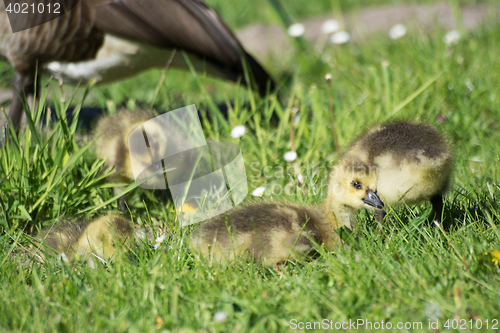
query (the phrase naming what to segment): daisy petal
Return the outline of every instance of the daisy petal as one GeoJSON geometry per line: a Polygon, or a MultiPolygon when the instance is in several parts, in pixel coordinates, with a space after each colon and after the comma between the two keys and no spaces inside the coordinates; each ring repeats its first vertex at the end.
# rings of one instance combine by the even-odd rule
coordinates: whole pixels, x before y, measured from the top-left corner
{"type": "Polygon", "coordinates": [[[406,30],[405,26],[401,24],[398,24],[394,26],[389,30],[389,35],[391,39],[398,39],[402,37],[406,34],[406,30]]]}
{"type": "Polygon", "coordinates": [[[287,162],[291,162],[295,161],[295,160],[297,157],[297,153],[294,151],[289,151],[284,154],[284,158],[287,162]]]}
{"type": "Polygon", "coordinates": [[[322,26],[322,32],[325,34],[332,34],[338,31],[339,31],[340,27],[339,23],[336,20],[332,19],[324,22],[322,26]]]}
{"type": "Polygon", "coordinates": [[[237,125],[239,126],[235,126],[231,131],[231,136],[234,138],[238,138],[242,137],[245,133],[246,129],[245,126],[241,125],[237,125]]]}
{"type": "Polygon", "coordinates": [[[340,31],[332,35],[331,38],[332,43],[337,44],[342,44],[347,43],[350,39],[350,34],[344,31],[340,31]]]}
{"type": "Polygon", "coordinates": [[[303,24],[299,23],[295,23],[295,24],[290,25],[288,29],[288,35],[292,37],[299,37],[303,35],[305,31],[305,28],[303,24]]]}
{"type": "Polygon", "coordinates": [[[444,35],[443,40],[447,45],[451,46],[457,44],[457,43],[460,38],[460,34],[458,31],[454,30],[447,32],[445,36],[444,35]]]}
{"type": "Polygon", "coordinates": [[[264,195],[265,187],[261,186],[263,187],[257,187],[252,193],[253,196],[258,197],[262,197],[264,195]]]}

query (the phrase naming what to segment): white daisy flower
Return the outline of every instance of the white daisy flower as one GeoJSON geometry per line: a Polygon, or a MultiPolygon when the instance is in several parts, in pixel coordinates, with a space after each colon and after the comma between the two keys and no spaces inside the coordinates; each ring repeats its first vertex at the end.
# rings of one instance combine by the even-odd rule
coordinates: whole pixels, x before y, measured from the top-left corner
{"type": "Polygon", "coordinates": [[[349,33],[344,31],[339,31],[341,32],[334,33],[331,37],[331,39],[332,43],[337,44],[342,44],[347,43],[350,39],[350,35],[349,33]]]}
{"type": "Polygon", "coordinates": [[[336,20],[332,19],[324,22],[321,29],[324,34],[332,34],[338,31],[339,31],[340,27],[339,23],[336,20]]]}
{"type": "Polygon", "coordinates": [[[242,137],[245,133],[246,129],[245,126],[241,125],[237,125],[239,126],[235,126],[231,131],[231,136],[234,138],[238,138],[242,137]]]}
{"type": "Polygon", "coordinates": [[[443,40],[447,45],[451,46],[457,44],[457,43],[460,38],[460,34],[458,31],[454,30],[447,32],[443,38],[443,40]]]}
{"type": "Polygon", "coordinates": [[[213,320],[218,323],[220,323],[224,322],[227,318],[228,315],[227,314],[225,311],[218,311],[218,312],[214,314],[214,318],[213,320]]]}
{"type": "Polygon", "coordinates": [[[264,195],[265,187],[261,186],[263,187],[257,187],[252,193],[253,196],[258,197],[262,197],[264,195]]]}
{"type": "Polygon", "coordinates": [[[401,24],[398,24],[394,26],[389,30],[389,34],[390,38],[395,40],[400,38],[404,36],[406,34],[406,30],[405,26],[401,24]]]}
{"type": "Polygon", "coordinates": [[[287,162],[291,162],[295,161],[295,160],[297,157],[297,153],[294,151],[289,151],[284,154],[284,158],[287,162]]]}
{"type": "Polygon", "coordinates": [[[330,74],[326,74],[325,76],[325,80],[328,82],[330,82],[332,78],[332,75],[330,74]]]}
{"type": "Polygon", "coordinates": [[[299,23],[295,23],[295,24],[290,25],[288,29],[288,35],[292,37],[299,37],[303,35],[305,31],[305,28],[303,24],[299,23]]]}
{"type": "Polygon", "coordinates": [[[163,234],[159,236],[155,239],[156,245],[155,243],[154,248],[155,250],[159,248],[161,244],[165,239],[167,235],[168,234],[163,234]]]}

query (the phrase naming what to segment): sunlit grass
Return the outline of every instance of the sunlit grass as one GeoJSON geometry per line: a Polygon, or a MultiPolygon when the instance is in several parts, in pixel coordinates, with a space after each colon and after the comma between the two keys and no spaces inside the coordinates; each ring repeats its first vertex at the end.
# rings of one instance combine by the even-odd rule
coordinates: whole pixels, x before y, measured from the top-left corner
{"type": "MultiPolygon", "coordinates": [[[[484,253],[500,249],[500,188],[499,184],[500,80],[500,25],[489,21],[479,29],[462,36],[458,44],[450,48],[443,42],[444,30],[430,32],[411,31],[395,42],[382,33],[362,43],[333,46],[298,60],[281,98],[251,98],[246,88],[203,77],[169,70],[157,97],[153,95],[161,73],[155,70],[122,82],[90,89],[84,104],[103,107],[110,101],[117,105],[153,107],[160,112],[195,103],[201,112],[206,137],[217,141],[234,142],[240,146],[246,166],[250,194],[258,186],[267,187],[263,198],[248,196],[247,202],[278,199],[310,204],[321,202],[327,169],[337,160],[332,134],[325,75],[331,72],[333,98],[339,143],[342,148],[372,124],[395,119],[413,119],[429,122],[446,134],[454,149],[455,167],[451,189],[445,199],[445,222],[452,225],[448,233],[426,225],[431,206],[395,207],[381,231],[370,212],[362,211],[358,214],[360,229],[348,248],[329,253],[307,263],[292,264],[273,270],[240,260],[224,267],[196,258],[187,246],[190,229],[177,226],[171,203],[145,191],[133,190],[127,199],[135,224],[163,226],[169,233],[159,250],[152,250],[153,244],[141,245],[109,265],[90,269],[83,263],[71,265],[53,263],[37,264],[21,253],[31,242],[22,231],[25,226],[49,225],[59,218],[83,218],[118,208],[115,200],[95,211],[91,210],[114,197],[104,178],[106,172],[92,154],[91,140],[82,140],[76,127],[62,119],[52,124],[49,131],[37,129],[43,106],[50,105],[60,116],[69,104],[79,105],[85,93],[82,87],[71,101],[60,102],[58,84],[40,88],[41,103],[25,131],[2,150],[0,164],[0,198],[7,211],[0,214],[2,232],[0,262],[0,328],[22,332],[57,331],[152,331],[156,328],[189,332],[204,331],[288,331],[291,319],[310,323],[326,319],[338,322],[361,319],[376,322],[423,322],[423,331],[428,331],[428,322],[438,320],[441,331],[447,319],[482,321],[499,320],[500,287],[499,270],[484,253]],[[300,116],[294,124],[294,144],[305,185],[298,187],[298,175],[282,156],[291,149],[290,130],[292,107],[300,116]],[[231,129],[240,124],[247,128],[242,138],[231,138],[231,129]],[[228,318],[218,323],[213,316],[222,310],[228,318]],[[317,59],[319,66],[301,66],[311,59],[317,59]],[[226,118],[219,113],[220,105],[228,105],[226,118]],[[273,112],[279,119],[278,123],[270,122],[273,112]]],[[[69,97],[73,88],[64,87],[69,97]]]]}

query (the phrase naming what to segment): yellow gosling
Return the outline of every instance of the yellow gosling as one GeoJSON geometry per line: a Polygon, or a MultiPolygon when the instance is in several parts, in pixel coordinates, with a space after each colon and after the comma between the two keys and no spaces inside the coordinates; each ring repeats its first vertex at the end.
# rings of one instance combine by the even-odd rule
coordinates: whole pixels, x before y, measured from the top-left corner
{"type": "Polygon", "coordinates": [[[314,250],[314,243],[323,244],[327,250],[333,250],[343,244],[335,230],[344,226],[350,228],[355,227],[355,215],[358,210],[364,207],[373,207],[382,208],[383,204],[376,192],[376,177],[367,166],[356,160],[343,160],[330,173],[327,196],[322,205],[316,206],[299,205],[285,202],[270,202],[248,205],[229,211],[227,215],[220,215],[205,223],[199,225],[192,238],[191,245],[194,251],[206,257],[216,261],[230,260],[247,254],[266,265],[272,265],[289,260],[296,260],[304,257],[314,250]]]}
{"type": "MultiPolygon", "coordinates": [[[[385,203],[392,206],[403,202],[410,205],[414,205],[426,200],[431,201],[435,215],[436,222],[440,225],[443,207],[442,198],[449,186],[453,165],[453,160],[449,145],[444,137],[430,124],[414,122],[398,121],[375,126],[353,141],[347,149],[345,154],[345,158],[355,158],[370,166],[377,173],[377,184],[378,194],[385,203]]],[[[376,217],[380,221],[385,217],[385,212],[377,210],[376,217]]]]}

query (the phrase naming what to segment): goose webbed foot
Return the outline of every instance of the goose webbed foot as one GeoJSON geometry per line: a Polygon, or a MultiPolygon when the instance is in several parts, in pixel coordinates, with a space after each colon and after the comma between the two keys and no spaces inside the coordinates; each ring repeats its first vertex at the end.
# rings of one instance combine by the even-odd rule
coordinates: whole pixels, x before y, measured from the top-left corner
{"type": "Polygon", "coordinates": [[[442,223],[443,203],[443,199],[441,194],[440,194],[433,196],[430,200],[433,208],[434,216],[434,220],[433,218],[434,223],[438,228],[442,227],[442,223]]]}

